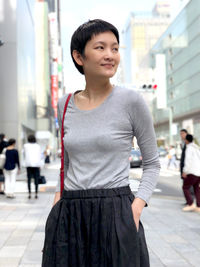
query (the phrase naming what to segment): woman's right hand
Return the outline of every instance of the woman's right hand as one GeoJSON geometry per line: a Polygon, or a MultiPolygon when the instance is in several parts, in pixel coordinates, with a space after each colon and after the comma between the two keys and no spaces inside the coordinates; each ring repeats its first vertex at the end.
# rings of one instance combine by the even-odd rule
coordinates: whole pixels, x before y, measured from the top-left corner
{"type": "Polygon", "coordinates": [[[54,199],[53,206],[60,200],[60,192],[56,192],[55,195],[54,199]]]}

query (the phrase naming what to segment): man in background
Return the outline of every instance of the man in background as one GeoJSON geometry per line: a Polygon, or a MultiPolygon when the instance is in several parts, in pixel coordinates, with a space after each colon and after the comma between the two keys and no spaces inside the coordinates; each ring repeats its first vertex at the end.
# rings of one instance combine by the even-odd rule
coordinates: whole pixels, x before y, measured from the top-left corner
{"type": "Polygon", "coordinates": [[[188,133],[186,129],[181,129],[180,132],[180,136],[182,140],[182,146],[181,144],[182,150],[180,162],[180,170],[181,178],[183,179],[182,175],[184,166],[185,156],[186,145],[185,140],[186,140],[186,136],[188,133]]]}
{"type": "Polygon", "coordinates": [[[199,188],[200,182],[200,167],[199,169],[200,163],[200,147],[197,145],[193,143],[193,136],[189,134],[187,134],[185,140],[186,145],[185,156],[184,165],[182,174],[183,182],[183,190],[187,203],[187,204],[183,209],[183,211],[195,211],[200,212],[200,186],[199,188]],[[192,187],[193,187],[196,200],[197,208],[193,200],[193,197],[190,191],[191,186],[192,187]]]}

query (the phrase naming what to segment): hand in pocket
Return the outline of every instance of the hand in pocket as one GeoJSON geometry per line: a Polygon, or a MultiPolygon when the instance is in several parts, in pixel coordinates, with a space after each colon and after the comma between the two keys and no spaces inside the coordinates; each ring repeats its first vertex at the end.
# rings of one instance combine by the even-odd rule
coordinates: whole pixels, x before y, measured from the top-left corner
{"type": "Polygon", "coordinates": [[[136,226],[137,232],[139,229],[139,225],[140,215],[136,213],[135,209],[134,208],[133,203],[131,207],[132,208],[133,218],[134,221],[136,226]]]}
{"type": "Polygon", "coordinates": [[[133,215],[133,218],[136,226],[137,232],[139,229],[139,222],[142,211],[146,203],[145,202],[145,201],[139,198],[135,198],[131,206],[133,215]]]}

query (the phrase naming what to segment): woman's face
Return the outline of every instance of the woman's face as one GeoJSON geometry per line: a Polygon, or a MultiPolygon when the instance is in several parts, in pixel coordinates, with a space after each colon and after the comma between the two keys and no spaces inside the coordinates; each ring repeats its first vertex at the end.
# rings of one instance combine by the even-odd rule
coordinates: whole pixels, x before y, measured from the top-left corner
{"type": "Polygon", "coordinates": [[[115,36],[112,32],[107,32],[101,33],[97,35],[94,35],[90,41],[88,41],[85,47],[84,54],[81,61],[83,66],[85,76],[89,76],[109,78],[113,77],[117,70],[120,61],[119,46],[119,45],[115,36]]]}

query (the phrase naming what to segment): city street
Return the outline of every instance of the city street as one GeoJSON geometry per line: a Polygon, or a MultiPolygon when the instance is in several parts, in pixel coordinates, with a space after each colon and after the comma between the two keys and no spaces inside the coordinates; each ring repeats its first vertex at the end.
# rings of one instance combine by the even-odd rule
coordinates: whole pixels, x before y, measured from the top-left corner
{"type": "MultiPolygon", "coordinates": [[[[161,167],[160,176],[157,186],[154,192],[154,195],[159,196],[157,195],[164,197],[169,197],[179,199],[183,197],[181,186],[182,186],[182,180],[180,179],[180,175],[178,169],[175,169],[174,166],[170,166],[168,170],[167,167],[168,159],[160,157],[160,160],[162,168],[161,167]]],[[[139,182],[139,178],[141,177],[142,169],[140,168],[133,168],[131,169],[130,170],[130,178],[133,178],[133,180],[131,179],[130,183],[131,183],[133,190],[138,188],[139,182]]],[[[177,166],[179,166],[179,161],[177,161],[177,166]]]]}
{"type": "MultiPolygon", "coordinates": [[[[63,146],[65,151],[64,168],[69,168],[68,175],[71,179],[67,185],[68,189],[75,188],[77,183],[82,188],[104,188],[107,184],[107,179],[112,179],[112,185],[122,185],[121,180],[129,178],[131,191],[145,200],[152,196],[148,205],[142,212],[141,219],[145,229],[147,244],[149,250],[151,267],[200,267],[200,209],[194,205],[189,190],[190,185],[195,186],[191,191],[199,206],[200,148],[200,79],[199,71],[200,53],[199,42],[200,0],[123,0],[81,1],[47,0],[10,1],[0,0],[0,207],[0,267],[41,267],[46,219],[52,208],[60,167],[60,156],[63,160],[63,146]],[[41,168],[40,175],[45,177],[47,182],[39,185],[38,196],[34,194],[35,185],[32,180],[32,195],[29,194],[31,176],[39,175],[39,169],[43,163],[47,164],[41,168]],[[139,190],[142,173],[142,163],[147,174],[139,190]],[[183,177],[191,176],[184,182],[184,193],[187,199],[187,203],[182,191],[183,181],[180,176],[180,169],[183,177]],[[3,181],[6,183],[7,198],[4,194],[3,181]],[[160,158],[161,170],[158,176],[159,164],[157,154],[160,158]],[[131,168],[125,162],[129,159],[131,168]]],[[[73,217],[67,201],[67,208],[72,221],[69,225],[70,240],[88,249],[90,242],[87,231],[83,230],[81,234],[72,235],[81,227],[73,217]]],[[[109,238],[114,228],[114,222],[102,228],[103,220],[94,218],[93,209],[85,211],[86,205],[81,202],[82,213],[91,224],[88,229],[97,229],[93,222],[101,222],[99,228],[108,231],[108,245],[113,243],[109,238]],[[92,222],[87,211],[91,210],[92,222]]],[[[123,233],[122,240],[117,236],[117,230],[123,231],[123,227],[117,227],[115,232],[121,251],[113,256],[119,255],[118,261],[128,251],[124,247],[124,241],[131,251],[128,240],[123,233]]],[[[112,216],[105,216],[102,203],[98,214],[108,220],[118,221],[115,214],[124,214],[120,209],[112,216]]],[[[132,206],[134,214],[138,214],[136,210],[142,201],[137,199],[132,206]]],[[[65,255],[58,256],[56,251],[56,257],[61,261],[66,261],[65,255]]],[[[135,254],[143,259],[144,255],[137,250],[135,254]]],[[[82,217],[78,216],[84,226],[88,225],[82,217]]],[[[106,253],[113,253],[113,248],[106,248],[106,253]]],[[[142,240],[139,233],[137,237],[141,246],[142,240]]],[[[96,248],[93,241],[90,249],[96,248]]],[[[86,254],[86,260],[92,260],[86,254]]],[[[115,212],[114,204],[110,207],[115,212]]],[[[128,265],[123,258],[123,265],[128,265]]],[[[100,237],[104,235],[100,229],[100,237]]]]}
{"type": "MultiPolygon", "coordinates": [[[[191,266],[195,267],[199,267],[200,243],[200,214],[190,212],[185,214],[181,210],[184,200],[181,190],[181,182],[178,171],[165,169],[165,164],[162,162],[161,176],[148,208],[145,208],[142,215],[142,221],[146,230],[146,234],[150,255],[152,267],[160,267],[164,266],[168,267],[187,267],[191,266]]],[[[16,187],[16,199],[8,199],[1,195],[0,198],[0,211],[1,215],[0,220],[0,267],[16,267],[41,266],[41,252],[43,244],[44,234],[44,225],[52,204],[54,192],[59,170],[59,163],[57,162],[52,164],[41,172],[49,179],[46,185],[40,185],[40,190],[39,199],[33,199],[29,200],[27,197],[27,187],[24,172],[19,176],[16,187]]],[[[141,173],[141,168],[130,169],[130,182],[132,190],[136,190],[139,183],[138,179],[141,173]]]]}

